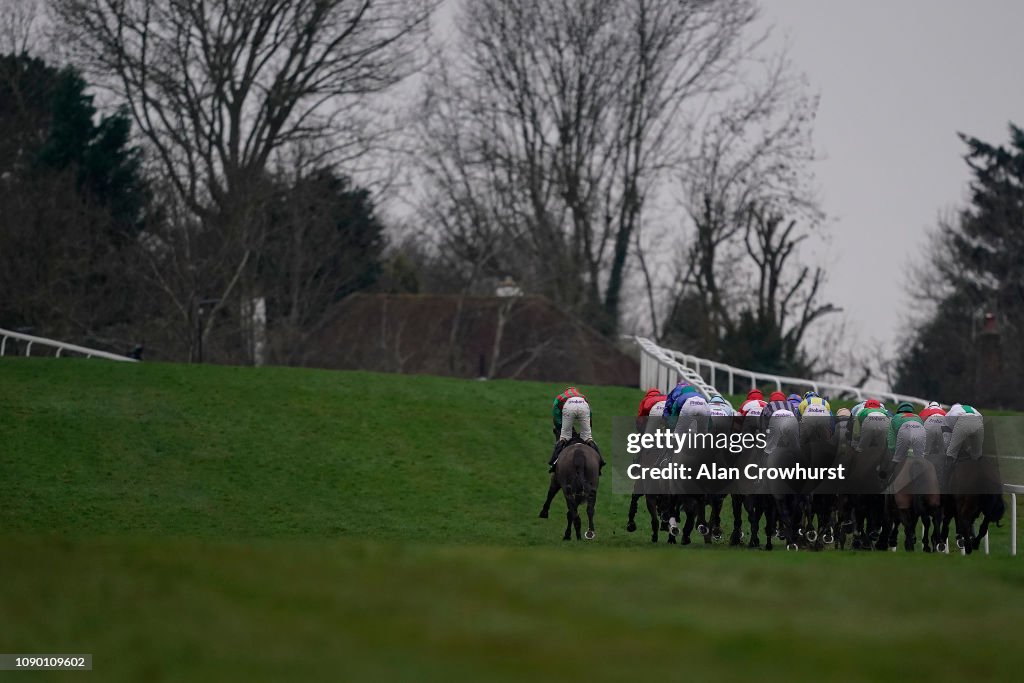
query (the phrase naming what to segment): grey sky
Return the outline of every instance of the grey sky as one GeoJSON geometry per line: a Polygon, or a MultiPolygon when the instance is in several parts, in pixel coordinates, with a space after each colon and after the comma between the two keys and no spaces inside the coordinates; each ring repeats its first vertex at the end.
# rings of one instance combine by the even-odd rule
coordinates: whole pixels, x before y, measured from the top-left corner
{"type": "Polygon", "coordinates": [[[778,0],[763,3],[764,18],[788,37],[793,65],[805,73],[822,99],[815,128],[816,145],[826,158],[815,166],[831,237],[828,247],[830,300],[842,307],[865,339],[893,342],[910,297],[901,294],[909,258],[919,251],[939,212],[962,203],[969,178],[957,130],[1000,144],[1007,139],[1007,122],[1024,123],[1024,85],[1019,72],[1024,63],[1024,42],[1019,33],[1024,24],[1024,2],[1013,0],[956,1],[950,0],[882,1],[778,0]],[[880,296],[864,297],[872,289],[880,296]]]}

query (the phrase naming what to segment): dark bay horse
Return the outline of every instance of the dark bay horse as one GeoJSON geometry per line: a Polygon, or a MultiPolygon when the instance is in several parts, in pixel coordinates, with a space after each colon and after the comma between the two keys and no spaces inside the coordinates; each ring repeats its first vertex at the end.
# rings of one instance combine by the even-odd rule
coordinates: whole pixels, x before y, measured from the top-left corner
{"type": "Polygon", "coordinates": [[[572,442],[562,450],[558,457],[546,500],[539,516],[547,519],[551,501],[560,489],[563,493],[567,506],[567,525],[562,540],[570,540],[572,530],[575,529],[576,540],[581,540],[581,530],[582,522],[578,510],[579,505],[585,502],[587,507],[588,527],[585,537],[589,541],[595,537],[594,516],[599,481],[600,457],[596,450],[584,443],[572,442]]]}

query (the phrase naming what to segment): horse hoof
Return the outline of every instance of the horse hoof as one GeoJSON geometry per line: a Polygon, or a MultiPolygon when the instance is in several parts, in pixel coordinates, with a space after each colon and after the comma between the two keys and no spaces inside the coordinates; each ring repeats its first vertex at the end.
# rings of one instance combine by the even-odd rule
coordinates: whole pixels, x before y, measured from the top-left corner
{"type": "Polygon", "coordinates": [[[750,539],[748,546],[750,548],[759,548],[760,546],[759,537],[755,536],[750,539]]]}
{"type": "Polygon", "coordinates": [[[540,518],[544,518],[545,519],[549,517],[549,514],[547,509],[542,509],[539,514],[538,517],[540,518]]]}
{"type": "Polygon", "coordinates": [[[684,537],[681,542],[681,545],[687,545],[691,544],[692,540],[688,537],[684,537]]]}
{"type": "Polygon", "coordinates": [[[787,551],[798,551],[798,547],[796,543],[788,543],[786,547],[787,551]]]}
{"type": "Polygon", "coordinates": [[[679,527],[677,526],[672,526],[669,528],[669,532],[670,536],[674,537],[678,537],[679,536],[681,532],[679,527]]]}
{"type": "Polygon", "coordinates": [[[631,520],[627,523],[626,527],[626,531],[630,533],[635,532],[637,528],[635,521],[631,520]]]}
{"type": "Polygon", "coordinates": [[[697,527],[697,531],[701,536],[707,535],[709,530],[707,526],[703,524],[699,524],[697,527]]]}
{"type": "Polygon", "coordinates": [[[571,540],[571,536],[570,535],[566,535],[564,536],[563,537],[563,541],[569,541],[571,540]]]}
{"type": "Polygon", "coordinates": [[[958,549],[963,550],[965,549],[965,542],[963,538],[958,536],[956,540],[956,544],[958,548],[958,549]]]}
{"type": "Polygon", "coordinates": [[[818,538],[817,532],[813,529],[811,529],[806,532],[805,536],[806,540],[810,543],[815,543],[818,538]]]}
{"type": "Polygon", "coordinates": [[[827,534],[822,537],[822,539],[823,543],[827,545],[834,543],[835,538],[831,535],[827,534]]]}
{"type": "Polygon", "coordinates": [[[584,537],[588,540],[592,540],[595,538],[596,534],[594,530],[587,530],[584,535],[584,537]]]}
{"type": "Polygon", "coordinates": [[[940,542],[936,544],[935,549],[938,553],[945,553],[947,549],[947,544],[943,542],[940,542]]]}

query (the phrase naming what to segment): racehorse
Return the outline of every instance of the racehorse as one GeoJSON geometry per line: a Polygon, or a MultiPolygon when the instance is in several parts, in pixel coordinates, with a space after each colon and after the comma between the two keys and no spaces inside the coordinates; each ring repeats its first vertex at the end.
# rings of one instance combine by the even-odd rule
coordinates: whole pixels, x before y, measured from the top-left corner
{"type": "Polygon", "coordinates": [[[571,530],[575,529],[576,540],[582,540],[581,531],[582,521],[578,511],[579,505],[585,502],[588,519],[588,529],[584,537],[589,541],[595,537],[594,516],[599,481],[600,457],[595,449],[577,440],[571,442],[561,452],[558,457],[546,500],[539,516],[547,519],[551,501],[560,489],[563,493],[567,506],[567,524],[562,540],[571,540],[571,530]]]}
{"type": "Polygon", "coordinates": [[[974,460],[960,458],[946,467],[949,473],[948,488],[952,493],[943,495],[945,515],[938,541],[944,545],[948,537],[950,520],[955,518],[957,533],[957,546],[969,554],[980,547],[981,540],[987,535],[989,525],[994,522],[998,527],[1006,506],[1000,493],[995,492],[993,484],[999,480],[997,467],[991,459],[974,460]],[[974,532],[974,523],[980,515],[982,519],[978,532],[974,532]]]}
{"type": "MultiPolygon", "coordinates": [[[[637,530],[635,519],[638,508],[638,502],[641,497],[645,498],[646,507],[651,519],[651,543],[658,543],[658,532],[661,525],[659,517],[659,504],[664,508],[666,503],[666,488],[662,480],[655,480],[647,481],[637,480],[634,485],[634,491],[631,497],[627,520],[626,531],[631,533],[637,530]]],[[[638,463],[644,468],[654,468],[663,467],[668,461],[666,452],[653,449],[644,449],[638,459],[638,463]]]]}

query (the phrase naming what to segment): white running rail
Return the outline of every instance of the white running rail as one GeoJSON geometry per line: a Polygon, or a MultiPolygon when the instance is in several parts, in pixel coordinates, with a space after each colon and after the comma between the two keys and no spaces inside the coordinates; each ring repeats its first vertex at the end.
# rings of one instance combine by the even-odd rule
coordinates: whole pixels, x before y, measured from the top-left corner
{"type": "Polygon", "coordinates": [[[26,342],[24,356],[30,356],[33,346],[42,346],[56,349],[55,356],[59,357],[66,353],[71,353],[83,355],[87,358],[94,357],[117,361],[136,362],[136,359],[125,356],[36,336],[26,334],[0,328],[0,357],[5,356],[10,339],[26,342]]]}
{"type": "MultiPolygon", "coordinates": [[[[714,391],[718,381],[725,381],[724,393],[734,395],[757,387],[759,381],[781,391],[783,386],[804,388],[834,396],[846,394],[863,401],[867,394],[860,388],[847,385],[746,370],[659,346],[647,338],[633,337],[641,350],[641,365],[640,380],[641,388],[654,387],[667,391],[673,387],[680,376],[707,391],[714,391]],[[675,377],[666,377],[676,370],[675,377]]],[[[906,401],[924,406],[929,401],[917,397],[889,392],[867,392],[872,397],[883,398],[898,402],[906,401]]]]}
{"type": "Polygon", "coordinates": [[[693,385],[707,398],[718,392],[712,383],[706,382],[697,370],[680,363],[674,352],[663,348],[648,339],[641,337],[633,337],[641,350],[640,388],[656,387],[667,394],[676,384],[681,376],[693,385]]]}

